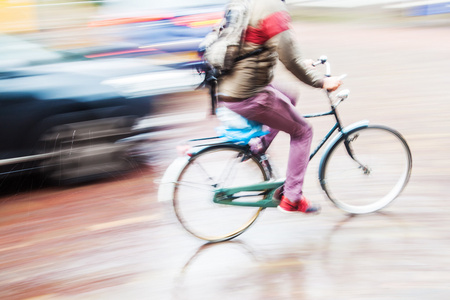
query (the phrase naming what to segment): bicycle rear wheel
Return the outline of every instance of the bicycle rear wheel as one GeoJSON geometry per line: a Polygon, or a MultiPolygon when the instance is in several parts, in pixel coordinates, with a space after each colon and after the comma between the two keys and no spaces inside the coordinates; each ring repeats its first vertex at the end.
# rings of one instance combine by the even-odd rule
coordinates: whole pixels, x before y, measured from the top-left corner
{"type": "MultiPolygon", "coordinates": [[[[213,202],[215,189],[247,185],[268,180],[268,176],[257,158],[251,155],[245,148],[235,145],[222,145],[207,148],[194,155],[181,173],[176,183],[174,193],[173,202],[176,215],[182,226],[193,235],[201,239],[211,242],[218,242],[231,239],[241,234],[254,223],[264,208],[258,207],[248,207],[218,204],[213,202]]],[[[263,196],[253,196],[254,201],[262,200],[263,196]]]]}
{"type": "Polygon", "coordinates": [[[410,150],[404,138],[395,130],[382,126],[369,125],[364,127],[358,127],[340,138],[323,157],[319,171],[319,178],[323,189],[329,198],[338,208],[353,214],[361,214],[375,212],[390,204],[403,190],[409,179],[412,166],[412,159],[410,150]]]}

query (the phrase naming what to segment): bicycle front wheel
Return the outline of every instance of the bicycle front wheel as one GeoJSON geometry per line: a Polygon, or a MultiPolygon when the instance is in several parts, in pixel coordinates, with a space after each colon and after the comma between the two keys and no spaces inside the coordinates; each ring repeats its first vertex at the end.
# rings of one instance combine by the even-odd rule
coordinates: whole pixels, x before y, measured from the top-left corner
{"type": "MultiPolygon", "coordinates": [[[[241,234],[255,222],[263,208],[259,207],[248,207],[218,204],[213,202],[213,197],[216,189],[248,185],[268,180],[266,173],[259,160],[242,147],[234,145],[222,145],[205,149],[192,157],[187,165],[181,173],[176,183],[174,193],[173,202],[176,215],[182,226],[193,235],[201,239],[211,242],[218,242],[231,239],[241,234]]],[[[252,196],[255,201],[261,200],[264,196],[252,196]]]]}
{"type": "Polygon", "coordinates": [[[370,125],[363,127],[359,127],[342,136],[323,157],[319,171],[319,178],[322,187],[328,197],[338,208],[353,214],[361,214],[375,212],[390,204],[402,191],[406,185],[410,176],[412,165],[411,153],[406,141],[397,131],[383,126],[370,125]]]}

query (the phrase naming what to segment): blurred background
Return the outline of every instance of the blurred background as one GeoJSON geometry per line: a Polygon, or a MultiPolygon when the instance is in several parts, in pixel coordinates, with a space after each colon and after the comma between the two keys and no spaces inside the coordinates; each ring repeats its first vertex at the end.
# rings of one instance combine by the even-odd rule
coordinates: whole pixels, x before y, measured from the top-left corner
{"type": "MultiPolygon", "coordinates": [[[[160,3],[153,1],[2,1],[0,20],[0,60],[2,105],[0,129],[2,139],[0,172],[9,175],[36,170],[57,181],[78,181],[126,170],[129,165],[137,139],[129,139],[161,125],[167,125],[167,117],[162,123],[153,119],[167,103],[167,97],[161,101],[163,95],[192,91],[204,80],[191,64],[198,61],[197,48],[201,40],[223,15],[223,1],[196,0],[187,5],[177,1],[165,1],[160,3]]],[[[173,108],[167,108],[166,113],[174,113],[173,108]]]]}
{"type": "MultiPolygon", "coordinates": [[[[309,165],[304,192],[323,206],[322,214],[314,218],[288,217],[269,209],[254,227],[231,243],[204,245],[181,229],[173,215],[171,204],[157,202],[157,190],[164,171],[177,156],[176,146],[183,140],[214,135],[218,121],[211,115],[208,91],[198,87],[204,78],[196,69],[198,44],[223,15],[226,0],[122,0],[108,1],[0,0],[0,271],[0,299],[228,299],[240,296],[249,299],[449,299],[450,255],[444,250],[450,246],[447,187],[450,181],[449,80],[447,71],[450,67],[450,0],[286,0],[293,19],[293,26],[305,57],[314,59],[326,54],[331,62],[333,74],[348,74],[344,86],[351,90],[350,99],[340,106],[341,117],[347,125],[363,119],[393,127],[402,133],[410,145],[413,156],[413,173],[407,189],[385,212],[361,217],[349,217],[327,203],[317,181],[318,158],[309,165]]],[[[328,104],[323,94],[298,83],[282,66],[277,66],[276,80],[300,91],[299,112],[310,113],[326,110],[328,104]]],[[[280,133],[268,153],[283,175],[287,162],[289,137],[280,133]]],[[[313,144],[317,144],[333,120],[312,121],[315,134],[313,144]]]]}

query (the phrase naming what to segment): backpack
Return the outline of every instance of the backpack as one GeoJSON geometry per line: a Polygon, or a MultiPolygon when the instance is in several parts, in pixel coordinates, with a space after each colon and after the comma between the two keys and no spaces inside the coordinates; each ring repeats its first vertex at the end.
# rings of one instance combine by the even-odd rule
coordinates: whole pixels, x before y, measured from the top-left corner
{"type": "Polygon", "coordinates": [[[248,25],[250,17],[250,8],[252,0],[230,0],[226,8],[224,17],[218,27],[214,28],[204,39],[199,46],[199,52],[203,54],[204,59],[220,74],[227,72],[232,68],[235,62],[249,56],[248,54],[244,57],[239,57],[242,43],[244,39],[246,29],[248,25]]]}

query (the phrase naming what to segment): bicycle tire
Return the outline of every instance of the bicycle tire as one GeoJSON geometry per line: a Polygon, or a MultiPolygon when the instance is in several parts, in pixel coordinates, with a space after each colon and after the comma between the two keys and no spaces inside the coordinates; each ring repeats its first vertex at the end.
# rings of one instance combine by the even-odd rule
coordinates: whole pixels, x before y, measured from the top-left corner
{"type": "MultiPolygon", "coordinates": [[[[247,147],[231,144],[208,147],[193,155],[178,177],[175,185],[173,203],[176,216],[184,229],[196,237],[209,242],[219,242],[233,239],[248,229],[256,221],[264,207],[247,207],[218,204],[213,202],[214,190],[220,188],[245,185],[268,180],[269,178],[259,160],[249,152],[247,147]]],[[[261,200],[263,196],[258,196],[254,201],[261,200]]]]}
{"type": "Polygon", "coordinates": [[[367,125],[358,127],[341,136],[329,149],[324,155],[319,168],[319,178],[322,188],[330,200],[339,208],[351,214],[364,214],[378,211],[390,204],[404,189],[410,177],[412,166],[412,158],[410,149],[406,141],[400,133],[386,126],[374,125],[367,125]],[[346,147],[346,140],[352,150],[355,160],[351,157],[346,147]]]}

